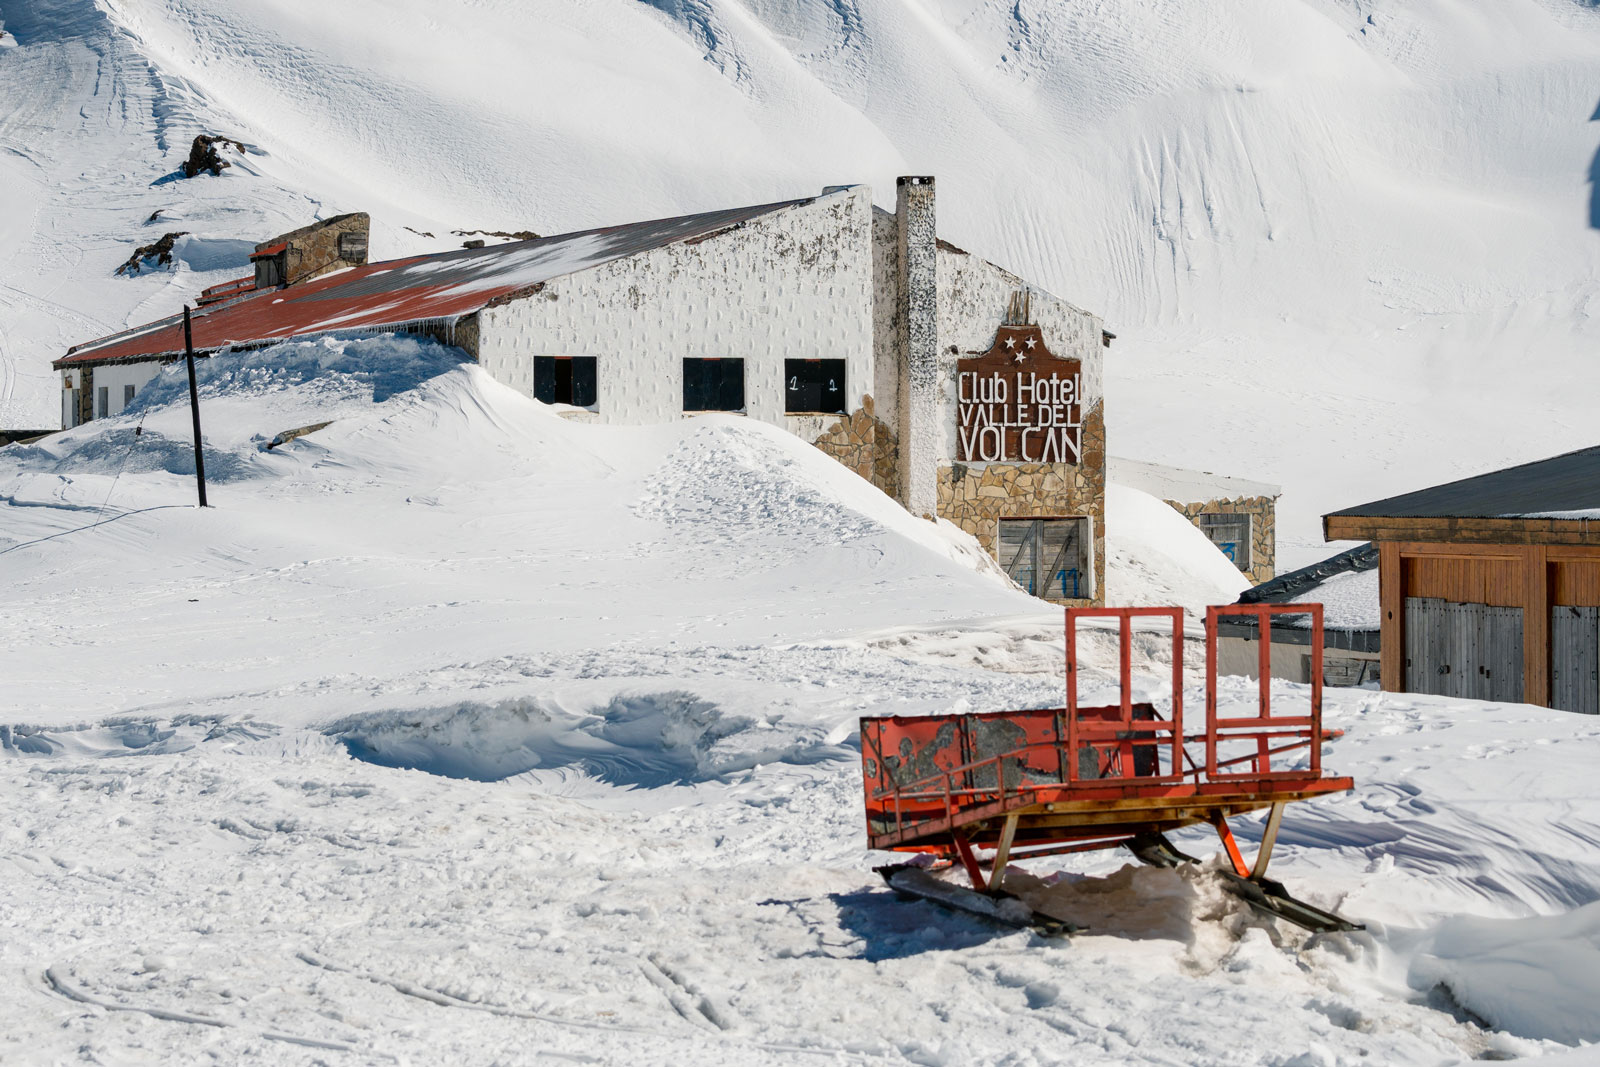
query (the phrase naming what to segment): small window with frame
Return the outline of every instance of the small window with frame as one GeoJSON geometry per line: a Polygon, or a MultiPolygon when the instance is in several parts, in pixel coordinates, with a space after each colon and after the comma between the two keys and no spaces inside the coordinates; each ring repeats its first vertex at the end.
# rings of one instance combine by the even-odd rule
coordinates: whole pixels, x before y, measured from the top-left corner
{"type": "Polygon", "coordinates": [[[1089,518],[1084,517],[1000,519],[998,523],[998,561],[1008,576],[1031,595],[1051,600],[1087,599],[1094,595],[1094,575],[1090,556],[1092,540],[1089,518]]]}
{"type": "Polygon", "coordinates": [[[339,257],[347,262],[354,263],[360,265],[365,264],[368,252],[368,235],[364,232],[346,232],[340,234],[338,239],[339,257]]]}
{"type": "Polygon", "coordinates": [[[95,418],[106,418],[109,414],[109,387],[105,386],[101,386],[96,388],[96,407],[95,418]]]}
{"type": "Polygon", "coordinates": [[[1250,515],[1238,513],[1204,513],[1199,516],[1199,527],[1209,540],[1243,572],[1249,572],[1251,568],[1252,525],[1250,515]]]}
{"type": "Polygon", "coordinates": [[[550,356],[535,356],[534,361],[534,398],[547,404],[561,404],[593,410],[597,403],[597,357],[583,356],[564,357],[550,356]]]}
{"type": "Polygon", "coordinates": [[[685,358],[683,362],[683,411],[688,412],[721,411],[740,412],[745,411],[745,395],[744,360],[740,358],[685,358]]]}
{"type": "Polygon", "coordinates": [[[123,404],[124,408],[132,404],[136,394],[136,386],[130,384],[124,386],[123,399],[123,404]]]}
{"type": "Polygon", "coordinates": [[[846,361],[842,359],[786,359],[784,363],[786,414],[843,414],[847,412],[845,382],[846,361]]]}

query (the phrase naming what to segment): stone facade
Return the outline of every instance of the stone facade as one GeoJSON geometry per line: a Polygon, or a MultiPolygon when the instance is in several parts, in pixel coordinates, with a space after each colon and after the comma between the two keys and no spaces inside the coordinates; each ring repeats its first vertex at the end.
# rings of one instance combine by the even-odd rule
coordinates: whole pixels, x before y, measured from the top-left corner
{"type": "Polygon", "coordinates": [[[1255,585],[1271,580],[1275,575],[1275,498],[1267,495],[1246,498],[1220,499],[1188,503],[1170,500],[1166,502],[1199,527],[1201,514],[1241,514],[1250,516],[1251,542],[1250,569],[1244,572],[1255,585]]]}
{"type": "Polygon", "coordinates": [[[814,442],[818,448],[891,496],[898,498],[900,490],[897,461],[898,445],[892,427],[876,415],[875,403],[871,395],[865,395],[861,408],[829,427],[814,442]]]}
{"type": "MultiPolygon", "coordinates": [[[[256,246],[256,252],[260,253],[278,244],[286,244],[288,248],[281,254],[282,270],[281,284],[293,285],[345,267],[365,265],[367,261],[370,218],[365,212],[355,212],[324,220],[273,238],[256,246]]],[[[258,286],[265,287],[261,271],[258,267],[258,286]]]]}
{"type": "Polygon", "coordinates": [[[1094,583],[1089,596],[1077,599],[1046,596],[1049,600],[1074,606],[1101,605],[1104,597],[1104,567],[1105,437],[1103,405],[1097,404],[1084,418],[1082,463],[1076,464],[999,463],[945,466],[938,473],[939,515],[972,534],[989,553],[998,557],[998,521],[1003,518],[1060,517],[1088,517],[1091,521],[1093,539],[1092,560],[1094,583]]]}

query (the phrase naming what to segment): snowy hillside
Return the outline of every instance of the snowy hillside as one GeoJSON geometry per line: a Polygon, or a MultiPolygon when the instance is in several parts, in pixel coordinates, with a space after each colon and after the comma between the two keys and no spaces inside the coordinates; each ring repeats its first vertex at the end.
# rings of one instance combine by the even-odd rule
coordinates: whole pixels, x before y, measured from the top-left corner
{"type": "Polygon", "coordinates": [[[1600,10],[1579,0],[1488,0],[1473,5],[1374,0],[1064,2],[727,2],[348,2],[316,6],[224,0],[3,0],[0,14],[18,44],[0,51],[0,189],[0,420],[53,425],[58,404],[45,363],[72,342],[163,311],[242,266],[243,243],[339,210],[371,210],[376,256],[456,245],[452,228],[555,231],[811,193],[825,184],[864,180],[887,199],[895,173],[937,173],[943,234],[1102,314],[1119,337],[1108,364],[1108,419],[1113,453],[1281,482],[1280,562],[1293,567],[1318,555],[1317,513],[1460,474],[1593,443],[1579,397],[1600,387],[1595,312],[1600,213],[1592,193],[1600,10]],[[194,133],[235,135],[249,147],[221,177],[171,180],[194,133]],[[174,273],[111,276],[135,245],[186,229],[174,273]]]}
{"type": "MultiPolygon", "coordinates": [[[[1256,918],[1209,873],[1131,868],[1120,852],[1030,861],[1012,887],[1091,928],[1068,943],[1048,942],[896,899],[874,877],[862,833],[857,716],[1051,706],[1062,698],[1060,615],[1008,586],[966,535],[916,519],[832,460],[779,430],[720,415],[644,430],[569,424],[431,342],[385,339],[303,343],[205,361],[200,378],[213,509],[193,509],[186,385],[172,373],[122,415],[0,454],[3,699],[0,714],[0,861],[9,894],[0,921],[0,973],[11,990],[0,1049],[4,1062],[171,1062],[204,1054],[228,1062],[974,1063],[1433,1064],[1551,1052],[1599,1038],[1600,814],[1587,798],[1595,723],[1541,710],[1343,690],[1328,693],[1329,765],[1357,777],[1355,793],[1294,807],[1273,867],[1299,894],[1368,923],[1363,934],[1309,937],[1256,918]],[[269,451],[280,432],[332,422],[269,451]]],[[[1154,499],[1119,490],[1108,511],[1109,579],[1196,597],[1192,529],[1154,499]]],[[[1088,634],[1085,700],[1108,699],[1106,634],[1088,634]]],[[[1137,692],[1161,701],[1161,641],[1139,640],[1137,692]]],[[[1221,699],[1246,709],[1255,683],[1225,678],[1221,699]]],[[[1188,830],[1179,846],[1210,857],[1216,839],[1188,830]]],[[[1305,700],[1302,686],[1281,685],[1274,702],[1305,700]]],[[[1193,659],[1187,707],[1202,706],[1193,659]]],[[[1237,820],[1247,850],[1261,823],[1237,820]]]]}

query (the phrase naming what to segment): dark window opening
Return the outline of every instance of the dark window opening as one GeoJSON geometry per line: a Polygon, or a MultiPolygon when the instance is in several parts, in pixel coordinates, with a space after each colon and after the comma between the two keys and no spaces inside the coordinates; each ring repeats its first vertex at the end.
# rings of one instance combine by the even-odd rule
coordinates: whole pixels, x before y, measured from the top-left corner
{"type": "Polygon", "coordinates": [[[743,411],[745,407],[744,386],[744,360],[738,358],[716,359],[700,359],[690,358],[683,361],[683,408],[685,412],[702,411],[743,411]]]}
{"type": "Polygon", "coordinates": [[[1089,520],[1085,518],[999,519],[999,563],[1010,578],[1031,595],[1049,599],[1085,599],[1093,596],[1093,575],[1089,555],[1089,520]]]}
{"type": "Polygon", "coordinates": [[[549,404],[563,404],[592,409],[597,404],[597,357],[570,357],[536,356],[534,360],[534,398],[549,404]]]}
{"type": "Polygon", "coordinates": [[[785,359],[786,413],[797,414],[814,413],[841,414],[846,412],[845,359],[785,359]]]}
{"type": "Polygon", "coordinates": [[[103,386],[97,388],[96,393],[96,418],[103,418],[109,416],[109,387],[103,386]]]}
{"type": "Polygon", "coordinates": [[[124,385],[123,403],[125,408],[133,402],[136,392],[136,387],[133,385],[124,385]]]}
{"type": "Polygon", "coordinates": [[[1247,514],[1200,514],[1199,519],[1200,530],[1242,571],[1247,573],[1251,568],[1251,516],[1247,514]]]}

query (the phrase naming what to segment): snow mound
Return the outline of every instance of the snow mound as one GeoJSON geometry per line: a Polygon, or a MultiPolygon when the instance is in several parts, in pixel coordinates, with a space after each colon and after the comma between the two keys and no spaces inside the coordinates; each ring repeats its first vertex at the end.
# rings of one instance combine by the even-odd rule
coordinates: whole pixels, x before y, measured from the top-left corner
{"type": "Polygon", "coordinates": [[[1445,921],[1435,932],[1427,951],[1411,962],[1410,984],[1421,990],[1443,985],[1459,1004],[1494,1027],[1528,1038],[1553,1040],[1568,1044],[1600,1041],[1600,901],[1563,914],[1516,919],[1499,919],[1463,916],[1445,921]]]}
{"type": "MultiPolygon", "coordinates": [[[[196,383],[200,403],[208,482],[227,483],[263,475],[271,469],[263,447],[279,431],[360,414],[463,364],[464,353],[425,339],[387,335],[368,338],[294,342],[241,353],[226,352],[196,362],[196,383]]],[[[177,361],[164,367],[120,416],[93,421],[26,446],[13,446],[5,451],[5,465],[18,474],[72,476],[165,473],[192,479],[195,469],[186,365],[177,361]]]]}
{"type": "Polygon", "coordinates": [[[682,443],[650,478],[635,510],[641,517],[660,520],[682,536],[710,544],[734,546],[757,538],[842,544],[862,538],[880,526],[865,513],[841,506],[837,480],[816,463],[804,463],[783,440],[719,420],[699,429],[682,443]]]}
{"type": "Polygon", "coordinates": [[[1242,591],[1250,587],[1250,581],[1195,526],[1165,502],[1139,490],[1109,482],[1106,493],[1107,603],[1129,606],[1181,606],[1190,613],[1203,618],[1206,606],[1234,603],[1242,591]]]}
{"type": "Polygon", "coordinates": [[[786,724],[776,715],[765,718],[729,713],[690,692],[623,693],[589,713],[572,714],[537,700],[517,700],[490,706],[466,702],[440,709],[363,716],[330,724],[325,732],[343,743],[356,759],[385,766],[409,768],[449,777],[496,781],[536,769],[569,768],[610,785],[648,788],[713,779],[765,763],[806,763],[853,757],[853,750],[823,742],[822,730],[786,724]]]}

